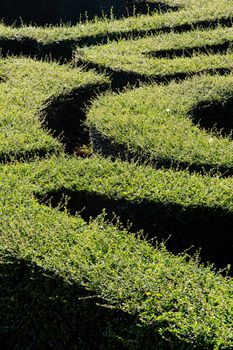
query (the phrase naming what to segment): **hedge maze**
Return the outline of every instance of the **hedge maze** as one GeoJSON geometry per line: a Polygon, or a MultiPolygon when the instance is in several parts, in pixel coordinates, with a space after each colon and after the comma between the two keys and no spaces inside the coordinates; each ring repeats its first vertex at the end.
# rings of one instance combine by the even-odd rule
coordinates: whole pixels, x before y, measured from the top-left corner
{"type": "Polygon", "coordinates": [[[233,348],[233,283],[232,279],[233,223],[233,154],[232,131],[233,97],[233,26],[233,0],[170,0],[152,1],[107,1],[102,9],[102,2],[96,1],[87,5],[70,1],[46,1],[45,7],[21,1],[13,11],[9,11],[10,2],[1,2],[0,14],[5,20],[0,26],[0,136],[0,343],[2,349],[89,349],[224,350],[233,348]],[[60,19],[76,25],[32,26],[34,22],[56,24],[60,19]],[[93,17],[103,10],[107,15],[99,19],[93,17]],[[89,20],[80,18],[82,12],[88,12],[89,20]],[[26,24],[19,25],[21,12],[26,24]]]}

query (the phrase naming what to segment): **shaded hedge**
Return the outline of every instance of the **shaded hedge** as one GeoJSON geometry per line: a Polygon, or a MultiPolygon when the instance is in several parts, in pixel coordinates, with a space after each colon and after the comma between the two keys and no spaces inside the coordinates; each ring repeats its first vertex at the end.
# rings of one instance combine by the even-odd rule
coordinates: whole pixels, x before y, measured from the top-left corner
{"type": "Polygon", "coordinates": [[[21,20],[24,23],[53,24],[63,22],[77,23],[82,18],[92,18],[95,16],[100,16],[104,14],[110,15],[111,8],[113,7],[116,15],[121,16],[126,15],[125,1],[121,0],[105,0],[104,2],[100,0],[90,0],[86,2],[78,0],[43,0],[39,1],[35,0],[19,0],[15,1],[7,0],[2,0],[0,6],[0,13],[5,22],[9,24],[15,22],[20,23],[21,20]]]}

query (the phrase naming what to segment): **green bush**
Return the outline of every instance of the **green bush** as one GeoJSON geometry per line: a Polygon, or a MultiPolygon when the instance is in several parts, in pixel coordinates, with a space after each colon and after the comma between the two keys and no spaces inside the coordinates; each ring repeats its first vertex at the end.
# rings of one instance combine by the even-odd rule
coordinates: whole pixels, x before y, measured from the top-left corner
{"type": "Polygon", "coordinates": [[[233,146],[231,138],[224,135],[223,130],[230,132],[232,128],[231,115],[233,96],[232,75],[224,76],[207,76],[191,78],[183,82],[172,82],[168,85],[152,85],[124,92],[117,95],[107,94],[94,102],[89,112],[87,124],[92,129],[92,140],[94,149],[108,155],[116,154],[121,156],[125,154],[132,155],[167,166],[168,165],[188,167],[193,170],[218,170],[228,175],[232,174],[233,159],[232,154],[233,146]],[[219,112],[217,106],[221,107],[219,112]]]}
{"type": "Polygon", "coordinates": [[[166,32],[172,30],[180,32],[190,30],[201,27],[207,28],[223,24],[230,26],[232,25],[232,0],[211,1],[207,1],[198,1],[178,2],[169,1],[163,2],[172,5],[180,5],[180,10],[175,12],[171,11],[164,13],[154,12],[151,16],[145,15],[141,15],[115,20],[104,18],[92,21],[86,21],[73,26],[66,25],[41,27],[23,25],[19,27],[10,27],[3,24],[0,25],[0,43],[3,53],[9,52],[15,54],[23,53],[43,57],[50,55],[57,59],[63,58],[72,59],[72,51],[75,45],[81,46],[107,42],[108,40],[119,39],[123,37],[136,36],[144,36],[150,33],[166,32]]]}
{"type": "MultiPolygon", "coordinates": [[[[104,177],[96,177],[97,168],[103,173],[105,165],[115,169],[113,176],[120,172],[122,167],[127,167],[119,162],[114,164],[96,159],[86,161],[59,159],[55,159],[23,165],[1,166],[1,197],[0,208],[2,273],[1,290],[9,290],[7,295],[3,294],[0,301],[5,306],[0,308],[2,323],[5,327],[0,327],[1,336],[8,334],[8,344],[14,340],[9,336],[18,330],[20,336],[15,339],[15,348],[20,348],[19,343],[23,344],[35,333],[35,329],[29,329],[35,320],[29,320],[26,324],[21,320],[25,317],[18,315],[18,322],[10,329],[6,316],[6,299],[9,308],[23,286],[15,283],[9,288],[10,277],[21,271],[22,283],[35,271],[25,289],[24,296],[35,299],[34,282],[39,281],[38,290],[42,288],[43,280],[33,267],[35,265],[42,269],[42,276],[51,273],[68,284],[76,284],[79,288],[83,287],[103,299],[106,307],[113,307],[121,310],[136,318],[141,330],[132,330],[131,338],[121,339],[127,349],[140,349],[142,345],[146,349],[166,349],[170,348],[189,349],[195,347],[205,349],[229,349],[233,342],[231,329],[232,309],[232,279],[226,279],[209,267],[204,267],[199,264],[197,259],[191,259],[186,255],[173,256],[162,246],[154,246],[118,227],[106,223],[100,218],[87,224],[78,216],[72,217],[66,213],[39,204],[35,199],[33,194],[45,191],[57,181],[62,184],[76,181],[74,169],[83,174],[77,181],[77,186],[87,172],[89,162],[93,175],[92,186],[105,186],[104,177]],[[32,266],[29,271],[22,268],[25,263],[32,266]],[[158,336],[167,338],[167,342],[159,340],[158,336]],[[140,339],[145,342],[140,344],[140,339]]],[[[141,176],[151,173],[151,169],[142,168],[131,165],[135,172],[141,172],[141,176]]],[[[45,329],[54,329],[53,323],[47,323],[49,318],[45,318],[45,329]]],[[[229,180],[211,179],[222,184],[222,189],[226,186],[229,180]]],[[[49,344],[40,335],[38,344],[49,344]]],[[[60,339],[51,337],[49,345],[60,339]]],[[[46,292],[51,293],[51,286],[44,293],[46,302],[46,292]]],[[[82,180],[90,184],[90,177],[82,180]]],[[[109,187],[114,191],[109,177],[109,187]]],[[[59,293],[66,293],[66,286],[59,293]]],[[[28,310],[26,301],[24,301],[25,310],[28,310]]],[[[122,322],[118,327],[116,331],[121,330],[122,322]]],[[[92,313],[87,313],[86,317],[92,317],[92,313]]],[[[115,336],[109,329],[109,336],[115,336]]],[[[55,297],[50,296],[50,304],[55,297]]],[[[126,171],[120,176],[129,175],[126,171]]],[[[34,346],[38,346],[34,337],[34,346]]],[[[54,282],[55,288],[59,282],[54,282]]],[[[34,301],[33,307],[37,307],[34,301]]],[[[59,349],[62,343],[58,343],[59,349]]]]}
{"type": "Polygon", "coordinates": [[[113,78],[113,83],[119,85],[129,83],[134,83],[140,81],[149,81],[154,80],[158,82],[165,82],[172,79],[182,78],[202,72],[226,71],[230,69],[232,60],[232,38],[233,28],[228,28],[218,27],[217,29],[211,30],[195,30],[190,32],[178,34],[173,32],[171,33],[137,39],[123,40],[112,42],[105,45],[93,46],[89,48],[77,49],[76,54],[76,59],[77,63],[85,64],[90,67],[94,67],[112,74],[113,78]]]}
{"type": "MultiPolygon", "coordinates": [[[[73,109],[79,114],[84,106],[80,100],[79,91],[84,88],[97,91],[98,87],[103,89],[108,87],[108,82],[103,76],[99,76],[93,72],[84,72],[79,69],[73,69],[68,66],[62,66],[56,63],[50,62],[39,62],[31,59],[21,58],[9,58],[0,60],[0,73],[2,79],[0,83],[0,108],[1,112],[0,139],[0,161],[6,161],[13,157],[21,158],[30,157],[37,155],[43,156],[47,154],[62,152],[62,143],[52,137],[42,124],[48,124],[51,130],[52,124],[47,120],[43,120],[46,116],[46,110],[54,101],[59,100],[60,106],[63,98],[67,104],[73,95],[74,97],[73,109]]],[[[61,110],[57,107],[55,111],[57,118],[66,112],[61,110]]],[[[80,125],[80,119],[69,128],[77,130],[80,125]]],[[[77,116],[76,120],[81,116],[77,116]]],[[[55,102],[53,106],[55,109],[55,102]]]]}
{"type": "MultiPolygon", "coordinates": [[[[232,71],[232,0],[165,0],[162,9],[148,16],[141,15],[115,20],[105,17],[91,21],[83,20],[75,26],[65,25],[41,27],[0,25],[0,45],[4,56],[8,51],[17,55],[23,54],[43,58],[47,55],[59,59],[59,63],[22,58],[0,58],[0,162],[0,299],[0,343],[2,349],[23,349],[178,350],[202,349],[225,350],[233,348],[233,305],[232,301],[233,283],[231,278],[233,209],[232,184],[232,73],[222,76],[216,74],[232,71]],[[73,152],[86,156],[84,144],[89,141],[88,129],[83,125],[87,107],[92,99],[87,125],[90,129],[94,150],[126,161],[108,159],[93,155],[85,159],[75,157],[73,152]],[[106,91],[112,81],[111,90],[140,80],[152,82],[152,78],[165,82],[118,93],[110,92],[96,100],[96,93],[106,91]],[[168,80],[200,74],[203,70],[211,73],[167,84],[168,80]],[[93,67],[112,74],[110,79],[87,69],[93,67]],[[73,56],[74,45],[87,46],[99,43],[107,45],[78,49],[73,56]],[[86,64],[85,69],[73,67],[76,62],[86,64]],[[75,55],[72,65],[62,64],[75,55]],[[64,157],[64,151],[73,155],[64,157]]],[[[32,12],[28,2],[21,13],[24,18],[35,21],[42,15],[44,23],[48,14],[53,22],[60,18],[77,22],[78,4],[55,2],[36,2],[32,12]]],[[[12,3],[8,1],[0,6],[11,6],[11,15],[19,17],[23,2],[12,3]]],[[[98,1],[80,5],[95,11],[98,1]]],[[[104,2],[104,11],[108,11],[113,1],[104,2]]],[[[142,9],[145,4],[137,0],[137,5],[142,9]]]]}

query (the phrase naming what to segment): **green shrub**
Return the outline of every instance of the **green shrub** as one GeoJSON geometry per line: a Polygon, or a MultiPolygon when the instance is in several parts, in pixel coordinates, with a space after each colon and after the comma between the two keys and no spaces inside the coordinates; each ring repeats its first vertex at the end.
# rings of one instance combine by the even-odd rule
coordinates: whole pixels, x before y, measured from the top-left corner
{"type": "MultiPolygon", "coordinates": [[[[8,160],[12,157],[23,158],[31,156],[48,154],[62,152],[62,144],[53,138],[42,126],[42,108],[44,117],[46,108],[54,101],[59,100],[60,105],[62,99],[69,100],[71,95],[75,96],[76,100],[76,112],[80,113],[79,109],[83,107],[78,92],[82,89],[95,89],[108,86],[107,80],[103,76],[99,76],[92,72],[84,72],[79,69],[73,69],[68,66],[62,66],[56,63],[50,62],[40,62],[24,58],[9,58],[0,60],[0,72],[2,79],[0,83],[0,108],[1,112],[0,139],[0,160],[4,161],[8,160]]],[[[62,112],[57,107],[56,112],[57,119],[62,112]]]]}
{"type": "MultiPolygon", "coordinates": [[[[82,124],[85,117],[84,106],[96,97],[97,91],[105,91],[109,86],[109,80],[105,76],[52,62],[39,62],[29,58],[9,58],[0,60],[0,109],[1,113],[0,134],[0,161],[13,161],[0,167],[0,343],[2,349],[57,349],[178,350],[204,349],[223,350],[233,348],[232,324],[233,314],[233,281],[228,275],[231,271],[233,241],[232,236],[233,217],[232,186],[232,75],[205,75],[164,85],[155,84],[117,94],[110,92],[94,101],[90,109],[88,123],[95,151],[133,161],[125,162],[94,156],[88,159],[64,156],[64,149],[71,153],[88,140],[88,134],[82,124]],[[192,254],[200,249],[200,256],[190,257],[184,250],[192,254]],[[139,165],[139,161],[146,161],[152,165],[139,165]],[[215,268],[206,262],[215,262],[215,268]]],[[[117,40],[106,45],[76,50],[76,61],[111,73],[112,89],[130,82],[183,78],[204,71],[213,73],[230,71],[232,63],[232,0],[165,0],[165,13],[159,11],[148,16],[141,15],[115,20],[104,18],[81,22],[75,26],[40,27],[26,26],[14,27],[0,26],[0,44],[3,55],[7,52],[42,57],[49,55],[63,61],[72,58],[75,45],[83,46],[117,40]]],[[[70,5],[68,14],[58,6],[49,19],[54,20],[58,15],[65,20],[78,14],[70,5]]],[[[43,1],[34,6],[34,16],[41,15],[37,5],[42,9],[43,1]]],[[[19,15],[20,0],[11,10],[19,15]]],[[[42,10],[47,10],[52,3],[47,2],[42,10]]],[[[23,14],[26,18],[28,10],[25,6],[23,14]]],[[[110,6],[110,1],[103,5],[110,6]]]]}
{"type": "MultiPolygon", "coordinates": [[[[217,177],[203,176],[195,174],[191,175],[188,171],[154,170],[150,167],[141,166],[118,161],[114,162],[100,158],[93,158],[84,160],[76,159],[65,161],[57,161],[56,159],[40,164],[40,171],[33,181],[39,189],[34,192],[40,203],[50,203],[54,206],[58,205],[65,195],[69,195],[68,207],[72,213],[79,212],[85,220],[89,222],[90,216],[95,217],[105,209],[109,219],[112,220],[114,211],[118,216],[125,226],[131,224],[131,231],[137,231],[142,228],[151,240],[156,237],[161,241],[166,241],[169,249],[177,253],[193,247],[192,252],[201,249],[201,259],[214,262],[218,266],[225,267],[228,263],[232,263],[232,245],[231,228],[233,223],[232,206],[232,178],[221,179],[217,177]]],[[[32,173],[36,171],[37,163],[34,168],[30,166],[32,173]]]]}
{"type": "Polygon", "coordinates": [[[132,39],[128,40],[124,39],[99,46],[93,46],[89,48],[77,49],[76,54],[76,59],[77,63],[84,63],[91,67],[96,67],[102,71],[106,71],[113,75],[113,83],[120,85],[120,84],[133,83],[139,81],[149,81],[154,80],[158,82],[162,81],[165,82],[172,79],[183,78],[189,75],[206,71],[209,72],[229,70],[232,60],[232,38],[233,28],[228,28],[218,27],[217,29],[211,30],[195,30],[190,32],[178,34],[174,33],[163,34],[155,36],[151,36],[135,40],[132,39]]]}
{"type": "Polygon", "coordinates": [[[113,154],[121,155],[125,153],[165,165],[182,166],[187,166],[195,170],[218,170],[232,174],[233,159],[232,154],[233,147],[231,138],[223,135],[224,126],[229,132],[232,128],[231,115],[233,96],[232,75],[226,76],[217,75],[196,77],[182,82],[172,82],[168,85],[157,85],[142,87],[116,95],[107,94],[93,103],[88,115],[88,125],[92,130],[92,140],[94,149],[108,155],[113,154]],[[193,110],[199,108],[197,113],[193,117],[193,110]],[[221,107],[218,114],[217,106],[221,107]]]}
{"type": "MultiPolygon", "coordinates": [[[[136,336],[144,341],[144,349],[166,349],[170,348],[189,349],[195,347],[205,349],[229,349],[232,345],[232,280],[223,277],[209,267],[200,266],[197,260],[190,259],[185,255],[174,256],[162,246],[153,246],[124,230],[105,223],[101,218],[88,224],[78,216],[72,217],[67,214],[39,204],[33,197],[33,193],[46,191],[55,180],[64,185],[70,181],[79,183],[87,172],[89,163],[93,173],[93,180],[83,179],[93,186],[105,186],[104,177],[96,177],[97,168],[101,172],[108,170],[103,165],[111,167],[115,177],[127,164],[115,163],[98,159],[88,160],[87,161],[58,159],[54,158],[45,162],[1,167],[1,200],[0,204],[1,214],[1,254],[4,270],[16,261],[16,267],[12,266],[10,273],[14,273],[18,262],[18,271],[25,262],[40,267],[44,274],[53,273],[65,283],[74,283],[78,286],[93,292],[104,300],[105,304],[124,311],[138,319],[141,330],[137,335],[135,330],[131,338],[121,340],[128,349],[139,349],[143,344],[133,340],[136,336]],[[73,170],[78,168],[82,176],[77,179],[73,170]],[[158,336],[167,338],[167,342],[161,342],[158,336]]],[[[134,173],[141,172],[150,181],[149,174],[153,173],[151,169],[137,167],[133,164],[134,173]]],[[[19,342],[27,339],[27,328],[21,328],[19,315],[19,326],[13,325],[20,331],[19,342]]],[[[33,293],[35,274],[24,293],[32,298],[33,293]]],[[[223,190],[230,180],[206,179],[206,181],[222,183],[223,190]]],[[[6,305],[0,309],[4,314],[5,326],[0,328],[1,336],[6,330],[7,320],[5,316],[6,305]]],[[[5,273],[2,277],[1,289],[5,290],[9,287],[5,273]]],[[[9,291],[8,304],[15,289],[19,287],[17,282],[9,291]]],[[[3,295],[0,302],[6,302],[7,295],[3,295]]],[[[53,324],[45,323],[45,327],[53,328],[53,324]]],[[[39,338],[40,344],[46,344],[46,340],[39,338]]],[[[120,179],[129,174],[125,170],[120,179]]],[[[109,187],[114,191],[109,177],[109,187]]],[[[43,278],[38,287],[42,289],[43,278]]],[[[30,322],[22,327],[32,326],[30,322]]],[[[16,349],[19,344],[15,338],[16,349]]],[[[25,271],[23,281],[27,278],[25,271]]],[[[35,330],[28,329],[29,334],[35,330]]],[[[88,312],[86,317],[92,316],[88,312]]],[[[67,289],[63,287],[64,294],[67,289]]]]}
{"type": "Polygon", "coordinates": [[[141,15],[115,20],[111,20],[104,18],[92,21],[86,21],[73,26],[66,25],[41,27],[23,25],[19,27],[9,27],[3,24],[0,25],[0,43],[3,53],[9,52],[15,54],[23,53],[43,57],[50,55],[57,59],[63,58],[72,59],[72,51],[75,45],[81,46],[107,42],[108,40],[119,39],[123,37],[136,36],[144,36],[149,33],[153,33],[164,32],[172,30],[176,31],[189,30],[200,27],[214,27],[220,24],[232,25],[232,0],[211,1],[207,1],[169,2],[164,2],[171,5],[182,5],[180,10],[175,12],[162,13],[154,12],[151,16],[145,15],[141,15]]]}

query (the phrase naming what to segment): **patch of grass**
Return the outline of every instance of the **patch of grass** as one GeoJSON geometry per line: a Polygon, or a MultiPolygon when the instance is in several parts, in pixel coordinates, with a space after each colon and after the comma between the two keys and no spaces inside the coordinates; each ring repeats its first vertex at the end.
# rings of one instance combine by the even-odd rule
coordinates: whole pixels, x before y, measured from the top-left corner
{"type": "MultiPolygon", "coordinates": [[[[204,349],[228,349],[233,346],[232,329],[232,279],[226,279],[209,267],[204,267],[199,264],[197,259],[191,259],[186,255],[173,256],[162,246],[154,246],[118,227],[106,223],[100,218],[88,224],[83,221],[79,216],[73,217],[69,215],[39,204],[33,197],[33,193],[46,191],[58,181],[60,186],[70,182],[70,186],[76,186],[83,181],[88,186],[105,188],[108,182],[109,191],[116,191],[117,185],[112,186],[112,182],[118,182],[118,187],[126,186],[130,173],[121,170],[132,167],[135,176],[138,171],[138,176],[144,179],[142,191],[146,194],[147,190],[155,191],[156,187],[146,186],[153,173],[152,169],[103,160],[97,159],[83,161],[72,159],[68,160],[55,158],[46,161],[14,166],[1,166],[1,200],[0,204],[1,214],[1,256],[3,260],[11,256],[37,266],[47,273],[53,273],[65,283],[73,283],[95,293],[105,300],[105,304],[124,311],[135,316],[142,327],[139,336],[143,337],[143,331],[151,335],[144,338],[144,349],[168,349],[176,347],[180,349],[191,349],[195,346],[204,349]],[[88,178],[88,162],[93,176],[88,178]],[[81,177],[76,178],[77,168],[81,177]],[[160,341],[164,336],[168,341],[160,341]],[[106,182],[102,172],[106,174],[106,182]],[[112,168],[112,175],[108,172],[112,168]]],[[[205,182],[205,193],[208,198],[208,183],[218,183],[219,195],[229,206],[229,202],[221,191],[226,191],[230,179],[202,179],[197,175],[192,178],[187,173],[182,176],[197,182],[205,182]]],[[[122,340],[128,349],[139,349],[143,345],[132,340],[127,343],[127,339],[122,340]]],[[[132,189],[128,187],[128,196],[132,196],[132,189]]],[[[160,176],[160,185],[166,187],[160,176]]],[[[50,325],[45,319],[45,325],[50,329],[50,325]]],[[[21,329],[20,334],[26,334],[26,331],[21,329]]],[[[171,175],[171,170],[167,175],[167,180],[171,175]]],[[[5,288],[3,282],[0,288],[5,288]]],[[[139,180],[134,176],[135,181],[139,180]]]]}
{"type": "MultiPolygon", "coordinates": [[[[73,69],[68,66],[60,66],[56,63],[50,62],[38,62],[31,59],[21,58],[9,58],[0,60],[0,73],[2,77],[0,84],[0,111],[1,115],[0,132],[0,160],[4,161],[8,160],[12,157],[23,158],[31,156],[63,152],[61,141],[55,140],[42,126],[40,109],[45,109],[49,101],[59,99],[61,100],[70,99],[70,94],[76,95],[76,104],[81,106],[81,102],[77,93],[78,89],[86,87],[91,88],[105,84],[108,86],[107,79],[92,72],[84,72],[79,69],[73,69]]],[[[57,116],[60,112],[56,109],[57,116]]],[[[78,111],[77,118],[79,118],[78,111]]]]}

